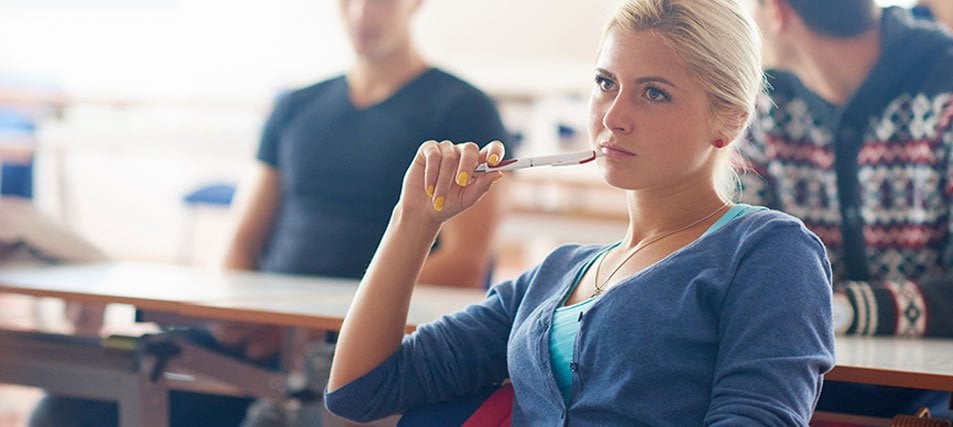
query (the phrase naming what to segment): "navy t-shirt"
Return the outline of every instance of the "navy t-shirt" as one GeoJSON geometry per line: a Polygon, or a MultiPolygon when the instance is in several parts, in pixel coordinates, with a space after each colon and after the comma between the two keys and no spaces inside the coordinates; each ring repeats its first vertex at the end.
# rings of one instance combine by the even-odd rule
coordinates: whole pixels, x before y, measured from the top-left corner
{"type": "Polygon", "coordinates": [[[495,139],[501,140],[510,149],[509,139],[493,103],[486,95],[467,83],[439,69],[431,68],[406,84],[389,98],[368,107],[358,108],[350,100],[345,76],[340,76],[288,94],[279,101],[265,126],[257,158],[276,168],[280,175],[281,199],[276,219],[259,260],[259,269],[266,271],[358,278],[362,276],[382,236],[400,193],[402,179],[420,144],[429,139],[459,142],[473,141],[481,146],[495,139]]]}

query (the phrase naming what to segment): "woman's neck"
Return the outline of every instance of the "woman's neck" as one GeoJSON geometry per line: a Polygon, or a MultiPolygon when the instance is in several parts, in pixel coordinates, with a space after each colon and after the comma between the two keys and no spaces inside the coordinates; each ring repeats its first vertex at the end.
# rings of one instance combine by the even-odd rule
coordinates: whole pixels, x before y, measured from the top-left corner
{"type": "Polygon", "coordinates": [[[624,249],[634,247],[644,240],[685,227],[697,222],[691,229],[700,228],[705,224],[710,224],[716,222],[719,216],[717,210],[724,214],[726,202],[714,190],[704,192],[692,191],[684,191],[680,193],[672,193],[662,196],[656,196],[634,191],[628,193],[628,203],[629,223],[626,235],[621,245],[624,249]]]}

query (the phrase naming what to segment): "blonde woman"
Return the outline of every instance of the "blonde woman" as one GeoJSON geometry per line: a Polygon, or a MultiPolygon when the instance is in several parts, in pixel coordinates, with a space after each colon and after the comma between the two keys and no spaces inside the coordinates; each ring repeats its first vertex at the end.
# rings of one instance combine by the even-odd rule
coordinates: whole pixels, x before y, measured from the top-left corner
{"type": "Polygon", "coordinates": [[[557,248],[539,265],[515,279],[495,286],[484,302],[403,335],[408,303],[418,272],[442,223],[477,202],[501,175],[496,173],[462,175],[484,161],[494,165],[503,155],[503,146],[495,141],[480,149],[472,143],[425,142],[405,175],[401,199],[344,324],[333,363],[326,404],[332,412],[359,421],[375,419],[419,405],[453,399],[509,379],[515,391],[512,420],[515,425],[751,425],[807,425],[825,374],[833,365],[830,270],[822,243],[796,219],[780,212],[730,202],[735,187],[731,157],[751,115],[762,84],[759,32],[736,0],[630,0],[623,3],[607,25],[596,63],[589,124],[591,147],[603,155],[597,162],[606,183],[627,190],[629,227],[618,243],[589,246],[570,245],[557,248]]]}

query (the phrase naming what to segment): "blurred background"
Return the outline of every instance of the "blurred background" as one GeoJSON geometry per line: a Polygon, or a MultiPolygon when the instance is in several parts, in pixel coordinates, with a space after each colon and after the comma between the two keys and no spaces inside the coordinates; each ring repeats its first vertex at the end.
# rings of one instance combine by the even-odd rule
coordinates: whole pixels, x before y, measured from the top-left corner
{"type": "MultiPolygon", "coordinates": [[[[221,250],[229,224],[228,208],[235,183],[252,163],[262,125],[277,95],[341,73],[350,61],[350,49],[338,21],[337,0],[0,0],[0,195],[30,200],[43,212],[96,245],[114,259],[210,265],[221,250]]],[[[586,102],[592,79],[591,69],[602,26],[616,0],[426,0],[415,21],[416,41],[431,62],[476,84],[497,101],[507,127],[521,143],[520,156],[586,148],[586,102]]],[[[604,242],[617,237],[625,226],[624,199],[601,181],[594,166],[563,169],[526,171],[509,179],[510,209],[499,235],[496,280],[512,277],[560,242],[604,242]]],[[[22,426],[25,412],[39,393],[35,390],[7,387],[0,389],[0,426],[22,426]]],[[[9,296],[0,307],[0,321],[32,316],[28,305],[11,303],[9,296]]],[[[912,6],[913,1],[881,0],[882,5],[912,6]]]]}
{"type": "MultiPolygon", "coordinates": [[[[336,0],[225,1],[221,0],[0,0],[0,151],[5,166],[0,183],[5,194],[31,197],[41,209],[118,259],[206,263],[215,256],[228,223],[226,215],[231,188],[254,157],[261,127],[276,95],[340,73],[350,61],[350,52],[338,19],[336,0]]],[[[425,1],[415,20],[415,34],[424,53],[434,63],[473,82],[497,100],[507,126],[522,142],[521,155],[585,148],[586,98],[601,27],[615,0],[425,1]]],[[[553,175],[541,170],[522,175],[524,196],[513,197],[515,214],[551,214],[531,221],[519,221],[519,215],[507,226],[515,240],[536,236],[540,247],[549,248],[554,240],[598,241],[624,218],[618,194],[599,194],[600,181],[593,168],[578,168],[553,175]],[[572,227],[553,227],[549,220],[582,219],[572,227]],[[541,231],[561,230],[568,235],[540,237],[541,231]]],[[[911,4],[897,0],[882,4],[911,4]]]]}

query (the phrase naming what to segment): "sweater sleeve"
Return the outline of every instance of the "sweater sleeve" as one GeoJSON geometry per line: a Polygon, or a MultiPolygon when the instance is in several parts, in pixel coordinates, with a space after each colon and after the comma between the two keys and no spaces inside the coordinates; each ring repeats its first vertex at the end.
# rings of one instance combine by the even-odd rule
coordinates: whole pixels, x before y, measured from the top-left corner
{"type": "Polygon", "coordinates": [[[806,229],[791,221],[778,225],[763,225],[772,228],[744,242],[735,256],[736,271],[722,302],[720,324],[720,344],[713,382],[712,399],[705,425],[807,425],[821,389],[822,376],[834,366],[834,343],[831,319],[831,272],[822,243],[806,229]]]}
{"type": "MultiPolygon", "coordinates": [[[[941,272],[918,280],[911,279],[876,282],[856,281],[836,283],[836,290],[845,294],[850,305],[843,308],[849,315],[846,333],[857,335],[884,335],[953,337],[953,212],[947,211],[945,235],[936,243],[941,246],[941,272]]],[[[942,205],[950,209],[953,204],[953,103],[946,114],[946,126],[942,133],[941,140],[946,162],[945,181],[938,191],[943,199],[942,205]]]]}
{"type": "Polygon", "coordinates": [[[499,384],[508,377],[506,354],[509,333],[526,287],[527,273],[517,279],[494,286],[482,303],[420,327],[412,334],[405,337],[400,348],[380,365],[361,377],[333,392],[325,394],[325,404],[332,413],[354,421],[367,422],[402,412],[414,406],[445,401],[474,393],[490,385],[499,384]]]}

